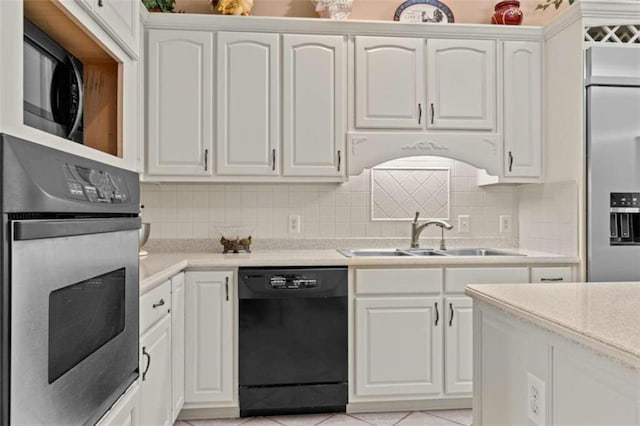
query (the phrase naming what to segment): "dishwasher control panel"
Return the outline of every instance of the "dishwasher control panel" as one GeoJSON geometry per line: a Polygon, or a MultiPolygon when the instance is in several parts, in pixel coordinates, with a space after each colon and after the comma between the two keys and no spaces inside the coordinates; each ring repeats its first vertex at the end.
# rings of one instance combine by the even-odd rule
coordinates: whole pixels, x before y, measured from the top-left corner
{"type": "Polygon", "coordinates": [[[320,284],[318,279],[312,278],[297,274],[279,274],[270,276],[268,282],[268,287],[272,289],[294,289],[317,288],[320,284]]]}

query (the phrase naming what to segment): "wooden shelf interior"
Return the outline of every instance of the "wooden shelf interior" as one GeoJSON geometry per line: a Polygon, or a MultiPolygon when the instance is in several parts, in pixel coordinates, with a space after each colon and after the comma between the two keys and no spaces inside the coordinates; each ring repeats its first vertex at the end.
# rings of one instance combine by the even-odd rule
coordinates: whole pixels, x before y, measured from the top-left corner
{"type": "Polygon", "coordinates": [[[62,11],[55,0],[24,0],[24,16],[83,63],[84,101],[84,145],[122,158],[122,65],[76,21],[62,11]]]}

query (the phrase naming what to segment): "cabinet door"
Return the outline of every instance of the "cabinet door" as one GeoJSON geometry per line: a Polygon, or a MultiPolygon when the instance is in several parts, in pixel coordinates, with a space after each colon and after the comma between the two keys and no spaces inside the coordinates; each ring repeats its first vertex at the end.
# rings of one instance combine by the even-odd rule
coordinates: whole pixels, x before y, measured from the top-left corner
{"type": "Polygon", "coordinates": [[[423,128],[424,106],[424,39],[416,38],[374,37],[356,37],[355,43],[356,55],[355,71],[356,75],[356,127],[363,128],[418,129],[423,128]]]}
{"type": "Polygon", "coordinates": [[[99,22],[110,34],[115,39],[127,49],[128,51],[137,55],[138,49],[140,13],[139,8],[141,2],[128,0],[93,0],[94,6],[94,12],[99,22]]]}
{"type": "Polygon", "coordinates": [[[181,273],[171,278],[171,288],[172,310],[171,314],[172,320],[172,418],[174,422],[179,414],[184,403],[184,398],[185,386],[184,382],[185,362],[185,274],[181,273]]]}
{"type": "Polygon", "coordinates": [[[290,176],[344,176],[344,156],[346,107],[346,75],[345,40],[343,36],[283,35],[283,154],[283,174],[290,176]]]}
{"type": "Polygon", "coordinates": [[[573,281],[572,267],[531,267],[531,283],[569,283],[573,281]]]}
{"type": "Polygon", "coordinates": [[[190,271],[186,273],[186,339],[185,362],[185,403],[233,402],[233,392],[233,327],[233,305],[234,301],[232,280],[233,272],[190,271]]]}
{"type": "Polygon", "coordinates": [[[217,99],[218,110],[217,141],[217,173],[223,175],[278,175],[279,163],[278,159],[279,123],[279,38],[278,34],[217,32],[217,99]]]}
{"type": "Polygon", "coordinates": [[[141,425],[141,415],[140,411],[141,407],[140,392],[140,387],[139,382],[136,381],[115,404],[111,409],[97,424],[99,426],[136,426],[141,425]]]}
{"type": "Polygon", "coordinates": [[[427,43],[428,113],[428,128],[437,129],[493,130],[495,126],[496,102],[496,41],[479,40],[429,39],[427,43]]]}
{"type": "Polygon", "coordinates": [[[438,297],[386,297],[384,298],[356,298],[356,339],[355,394],[360,396],[428,395],[442,392],[442,325],[444,320],[442,308],[442,299],[438,297]]]}
{"type": "Polygon", "coordinates": [[[541,173],[542,127],[542,70],[541,45],[537,42],[507,41],[504,44],[504,137],[505,167],[504,175],[512,177],[539,177],[541,173]]]}
{"type": "Polygon", "coordinates": [[[147,94],[148,146],[148,175],[211,175],[212,125],[213,96],[212,89],[213,70],[212,63],[213,36],[211,32],[195,31],[152,30],[148,32],[148,51],[147,61],[148,79],[147,94]]]}
{"type": "Polygon", "coordinates": [[[445,314],[445,393],[450,394],[471,394],[472,390],[473,350],[473,322],[472,299],[468,297],[446,297],[444,306],[445,314]]]}
{"type": "Polygon", "coordinates": [[[172,410],[172,385],[171,364],[172,360],[171,351],[171,315],[166,315],[161,321],[156,324],[141,337],[141,364],[140,368],[141,374],[142,425],[165,425],[169,426],[173,425],[172,410]]]}

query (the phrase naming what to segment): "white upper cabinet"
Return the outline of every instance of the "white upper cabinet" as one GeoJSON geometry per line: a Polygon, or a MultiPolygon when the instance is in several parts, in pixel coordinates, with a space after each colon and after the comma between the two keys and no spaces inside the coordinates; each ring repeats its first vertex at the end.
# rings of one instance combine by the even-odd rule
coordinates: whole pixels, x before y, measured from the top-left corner
{"type": "Polygon", "coordinates": [[[506,41],[504,45],[504,142],[505,162],[504,173],[505,177],[539,177],[541,173],[542,135],[542,70],[541,47],[540,42],[506,41]]]}
{"type": "Polygon", "coordinates": [[[279,75],[279,35],[265,33],[217,32],[217,39],[217,173],[221,175],[277,175],[279,171],[279,75]]]}
{"type": "Polygon", "coordinates": [[[424,66],[424,39],[416,38],[374,37],[356,36],[355,41],[355,88],[356,128],[423,129],[424,117],[424,81],[425,77],[424,66]]]}
{"type": "Polygon", "coordinates": [[[140,12],[141,2],[129,0],[76,0],[92,14],[96,20],[109,34],[114,39],[118,42],[123,49],[133,57],[137,57],[139,52],[140,22],[140,12]]]}
{"type": "Polygon", "coordinates": [[[213,36],[211,32],[198,31],[148,30],[147,69],[148,80],[147,84],[148,166],[147,173],[151,175],[190,175],[201,176],[211,175],[211,158],[213,146],[212,133],[213,90],[212,86],[213,74],[212,58],[213,46],[213,36]]]}
{"type": "Polygon", "coordinates": [[[496,115],[496,42],[491,40],[428,39],[427,44],[427,67],[428,85],[427,92],[428,114],[427,125],[428,129],[459,130],[495,130],[496,115]]]}
{"type": "Polygon", "coordinates": [[[343,176],[345,168],[344,148],[345,142],[346,100],[346,45],[344,36],[329,36],[286,34],[283,38],[283,68],[282,72],[283,90],[283,176],[343,176]]]}

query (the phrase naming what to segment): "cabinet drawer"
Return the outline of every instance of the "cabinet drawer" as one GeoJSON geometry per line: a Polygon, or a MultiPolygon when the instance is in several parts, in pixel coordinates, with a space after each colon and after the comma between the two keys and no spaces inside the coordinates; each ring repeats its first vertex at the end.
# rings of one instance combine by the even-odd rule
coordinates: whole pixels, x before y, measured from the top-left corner
{"type": "Polygon", "coordinates": [[[140,297],[140,334],[142,334],[165,315],[170,312],[171,304],[171,281],[168,281],[140,297]]]}
{"type": "Polygon", "coordinates": [[[445,271],[445,292],[450,293],[464,293],[464,288],[470,284],[491,284],[514,283],[529,283],[529,273],[528,268],[524,267],[494,268],[488,267],[486,268],[447,268],[445,271]]]}
{"type": "Polygon", "coordinates": [[[538,267],[534,268],[531,268],[531,283],[538,283],[569,282],[573,282],[572,273],[572,267],[538,267]]]}
{"type": "Polygon", "coordinates": [[[357,294],[402,294],[406,293],[437,294],[441,293],[442,283],[442,269],[360,269],[355,271],[355,290],[357,294]]]}

